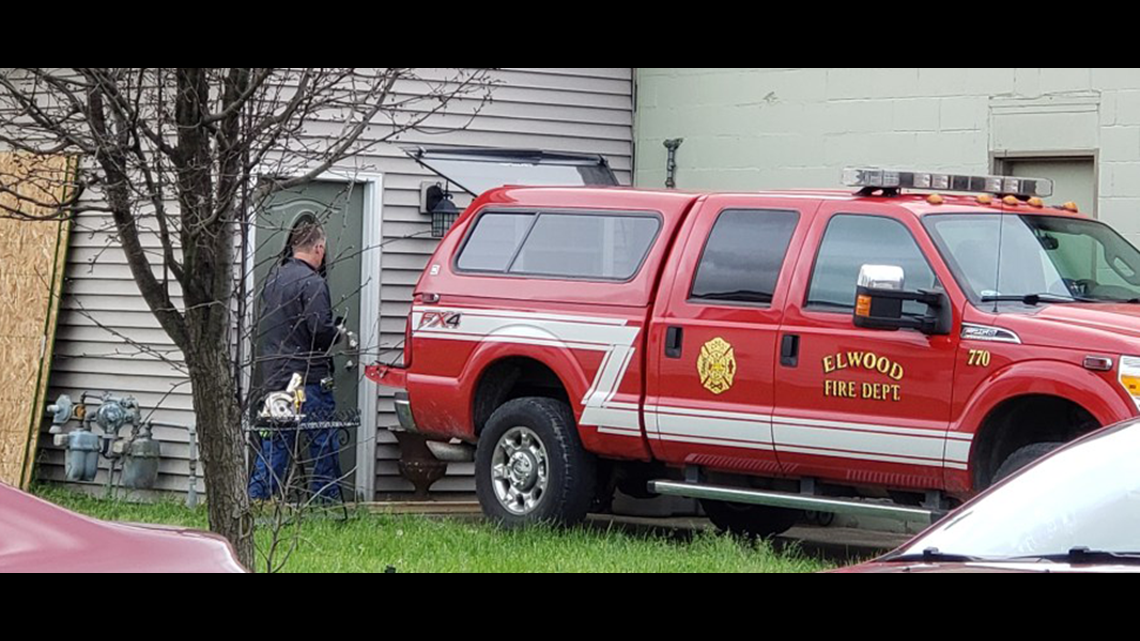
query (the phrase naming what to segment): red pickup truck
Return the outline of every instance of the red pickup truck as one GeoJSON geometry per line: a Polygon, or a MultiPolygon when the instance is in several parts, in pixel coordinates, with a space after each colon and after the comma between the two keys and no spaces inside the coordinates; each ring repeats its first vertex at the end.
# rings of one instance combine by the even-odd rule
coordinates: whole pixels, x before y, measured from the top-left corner
{"type": "Polygon", "coordinates": [[[415,290],[402,367],[372,366],[369,378],[396,389],[402,429],[468,446],[475,459],[479,499],[488,515],[508,525],[545,521],[571,523],[605,504],[616,488],[636,497],[664,494],[698,498],[713,521],[725,529],[767,536],[790,527],[803,509],[930,519],[1061,444],[1108,424],[1137,416],[1140,399],[1140,252],[1110,227],[1077,213],[1077,206],[1046,207],[1052,184],[1044,180],[857,169],[844,172],[848,190],[744,193],[692,193],[615,188],[502,188],[485,193],[469,207],[439,247],[415,290]]]}

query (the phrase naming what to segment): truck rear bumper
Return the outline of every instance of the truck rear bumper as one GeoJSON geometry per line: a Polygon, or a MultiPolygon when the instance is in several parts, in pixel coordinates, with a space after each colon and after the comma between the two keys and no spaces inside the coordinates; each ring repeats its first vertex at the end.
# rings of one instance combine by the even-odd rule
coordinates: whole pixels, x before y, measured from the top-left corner
{"type": "Polygon", "coordinates": [[[407,391],[407,382],[408,370],[403,368],[374,364],[366,368],[365,374],[368,379],[382,386],[396,389],[395,400],[395,409],[401,428],[405,431],[413,433],[419,433],[413,414],[409,395],[407,391]]]}
{"type": "Polygon", "coordinates": [[[406,391],[401,391],[396,393],[395,398],[395,408],[399,421],[401,427],[406,431],[412,433],[419,433],[419,429],[415,422],[409,396],[406,391]]]}
{"type": "Polygon", "coordinates": [[[388,366],[378,364],[374,364],[365,368],[365,374],[368,379],[379,385],[403,390],[407,390],[407,380],[408,370],[403,368],[388,366]]]}

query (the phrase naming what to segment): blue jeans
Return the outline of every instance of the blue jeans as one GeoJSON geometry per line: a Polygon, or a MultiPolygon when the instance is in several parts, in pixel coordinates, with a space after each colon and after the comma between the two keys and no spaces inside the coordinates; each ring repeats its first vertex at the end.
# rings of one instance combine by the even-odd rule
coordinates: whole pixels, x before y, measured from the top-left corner
{"type": "MultiPolygon", "coordinates": [[[[304,462],[311,468],[311,490],[314,496],[327,500],[337,500],[342,498],[338,482],[341,477],[336,432],[333,428],[305,429],[306,423],[335,421],[335,399],[332,392],[323,390],[320,385],[307,385],[305,389],[306,399],[301,412],[307,416],[299,427],[309,438],[309,460],[304,462]]],[[[254,500],[267,500],[279,492],[282,481],[286,479],[293,454],[297,449],[298,428],[274,431],[270,437],[262,439],[249,487],[249,497],[254,500]]]]}

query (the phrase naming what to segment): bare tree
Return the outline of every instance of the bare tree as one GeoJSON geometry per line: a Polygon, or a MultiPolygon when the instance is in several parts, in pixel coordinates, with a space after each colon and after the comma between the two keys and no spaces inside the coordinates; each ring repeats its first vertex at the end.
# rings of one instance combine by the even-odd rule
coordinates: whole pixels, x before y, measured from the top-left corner
{"type": "MultiPolygon", "coordinates": [[[[88,210],[108,214],[134,279],[151,312],[181,352],[190,382],[206,474],[211,529],[233,542],[242,561],[252,568],[254,558],[242,429],[242,407],[233,365],[236,265],[235,237],[255,223],[260,204],[273,193],[302,185],[368,149],[429,125],[436,116],[458,113],[472,117],[488,99],[491,85],[486,69],[435,70],[429,74],[413,68],[5,68],[0,70],[0,148],[36,156],[65,155],[79,158],[65,188],[46,192],[67,194],[58,201],[25,203],[50,209],[52,218],[67,218],[88,210]],[[142,238],[152,233],[160,239],[160,254],[146,248],[142,238]],[[176,306],[170,286],[176,281],[182,290],[182,304],[176,306]]],[[[17,184],[20,180],[50,180],[41,176],[0,176],[0,190],[14,195],[31,193],[17,184]]],[[[31,207],[9,207],[0,214],[27,219],[31,207]]]]}

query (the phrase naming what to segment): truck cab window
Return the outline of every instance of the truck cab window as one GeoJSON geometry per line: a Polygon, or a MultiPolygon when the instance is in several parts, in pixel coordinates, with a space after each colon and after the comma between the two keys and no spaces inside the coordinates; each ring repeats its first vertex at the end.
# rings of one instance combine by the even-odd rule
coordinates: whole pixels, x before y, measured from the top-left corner
{"type": "Polygon", "coordinates": [[[771,304],[775,290],[791,239],[799,219],[798,212],[766,210],[725,210],[719,216],[708,238],[692,287],[692,299],[763,304],[771,304]]]}
{"type": "MultiPolygon", "coordinates": [[[[857,281],[862,266],[868,264],[892,265],[904,268],[906,290],[932,289],[938,285],[937,277],[911,234],[903,224],[890,218],[862,215],[837,215],[830,222],[820,246],[808,295],[807,306],[823,310],[849,312],[854,309],[857,281]]],[[[906,302],[903,313],[919,315],[926,313],[926,306],[915,302],[906,302]]]]}

